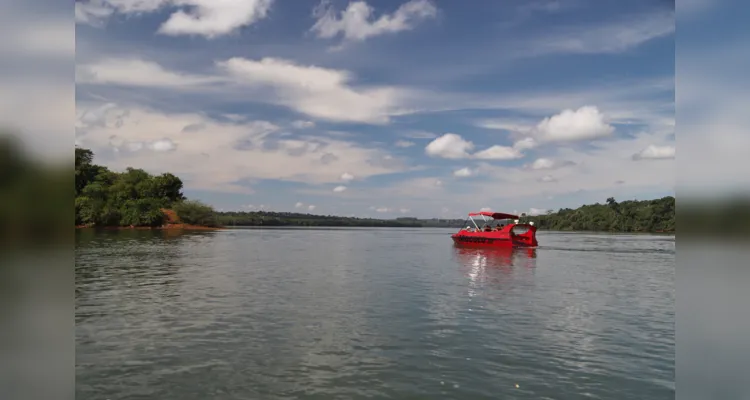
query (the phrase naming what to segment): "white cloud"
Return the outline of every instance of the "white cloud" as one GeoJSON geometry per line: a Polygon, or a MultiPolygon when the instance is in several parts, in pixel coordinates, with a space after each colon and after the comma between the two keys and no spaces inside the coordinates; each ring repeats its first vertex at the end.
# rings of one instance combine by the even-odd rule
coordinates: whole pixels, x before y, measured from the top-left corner
{"type": "Polygon", "coordinates": [[[266,17],[273,0],[179,0],[180,4],[190,7],[190,12],[179,10],[172,14],[168,20],[162,24],[157,32],[168,35],[199,35],[211,39],[231,33],[242,27],[251,25],[257,21],[266,17]]]}
{"type": "Polygon", "coordinates": [[[432,157],[437,157],[449,159],[461,159],[470,158],[494,160],[507,160],[520,158],[524,155],[514,148],[505,146],[495,145],[474,154],[469,153],[474,147],[473,143],[464,139],[459,135],[452,133],[447,133],[431,141],[425,148],[425,153],[432,157]]]}
{"type": "Polygon", "coordinates": [[[395,145],[396,147],[407,148],[412,146],[416,144],[415,143],[410,141],[403,140],[399,140],[395,142],[395,145]]]}
{"type": "Polygon", "coordinates": [[[333,190],[333,192],[339,193],[342,192],[343,192],[348,189],[347,188],[346,186],[341,185],[336,187],[333,190]]]}
{"type": "Polygon", "coordinates": [[[438,157],[450,159],[460,159],[470,157],[469,153],[474,147],[473,143],[464,139],[459,135],[452,133],[447,133],[431,141],[425,148],[426,154],[433,157],[438,157]]]}
{"type": "Polygon", "coordinates": [[[83,1],[75,1],[75,20],[76,24],[84,24],[96,27],[101,27],[114,11],[114,8],[108,6],[101,0],[91,0],[87,2],[83,1]]]}
{"type": "Polygon", "coordinates": [[[127,59],[107,58],[93,64],[76,65],[76,83],[122,85],[148,87],[168,87],[176,89],[225,81],[223,78],[180,73],[166,70],[157,63],[136,59],[127,59]]]}
{"type": "Polygon", "coordinates": [[[302,129],[311,128],[315,126],[315,123],[311,121],[298,120],[293,122],[292,121],[292,126],[297,129],[302,129]]]}
{"type": "Polygon", "coordinates": [[[571,161],[565,160],[556,160],[548,158],[537,158],[529,167],[534,170],[549,170],[558,169],[563,167],[575,165],[575,163],[571,161]]]}
{"type": "Polygon", "coordinates": [[[535,148],[538,144],[536,140],[534,138],[529,137],[525,138],[524,138],[517,141],[513,144],[513,148],[519,151],[531,149],[535,148]]]}
{"type": "Polygon", "coordinates": [[[351,174],[347,172],[343,172],[345,173],[341,174],[340,179],[345,182],[348,182],[354,179],[355,178],[354,175],[351,174]]]}
{"type": "Polygon", "coordinates": [[[314,117],[336,121],[350,121],[376,123],[388,122],[388,116],[398,100],[398,91],[393,88],[383,87],[371,89],[355,89],[348,85],[352,78],[350,72],[313,66],[302,66],[287,60],[271,58],[264,58],[258,61],[235,57],[218,63],[219,67],[239,83],[254,87],[268,87],[274,89],[278,102],[295,110],[314,117]]]}
{"type": "Polygon", "coordinates": [[[408,208],[400,208],[399,211],[400,213],[405,214],[410,212],[412,211],[408,208]]]}
{"type": "Polygon", "coordinates": [[[645,148],[632,156],[632,160],[650,160],[671,159],[675,159],[676,149],[674,146],[660,146],[650,145],[645,148]]]}
{"type": "Polygon", "coordinates": [[[482,207],[480,210],[480,212],[490,212],[493,210],[489,207],[482,207]]]}
{"type": "Polygon", "coordinates": [[[385,213],[393,211],[389,208],[385,207],[378,207],[380,208],[375,208],[374,212],[375,211],[379,213],[385,213]]]}
{"type": "MultiPolygon", "coordinates": [[[[191,90],[201,94],[219,96],[225,99],[229,96],[238,100],[259,101],[285,106],[311,117],[338,122],[358,122],[380,124],[389,123],[389,116],[401,112],[400,104],[410,98],[411,94],[409,90],[386,86],[355,88],[350,84],[354,77],[350,72],[313,66],[300,65],[288,60],[272,58],[256,60],[236,57],[216,62],[216,72],[212,75],[200,75],[171,71],[154,62],[131,58],[108,58],[76,67],[76,84],[135,86],[163,88],[185,91],[191,90]]],[[[297,126],[311,126],[307,123],[298,123],[297,126]]]]}
{"type": "Polygon", "coordinates": [[[412,0],[403,4],[391,15],[384,14],[375,20],[371,20],[373,8],[364,1],[349,2],[348,7],[337,16],[335,10],[324,0],[312,13],[318,19],[311,29],[319,38],[333,38],[341,34],[345,41],[362,41],[370,37],[413,29],[418,21],[437,16],[437,8],[427,0],[412,0]]]}
{"type": "Polygon", "coordinates": [[[148,146],[151,150],[158,152],[163,152],[172,151],[176,149],[176,144],[170,139],[161,139],[149,143],[148,146]]]}
{"type": "Polygon", "coordinates": [[[239,29],[250,25],[266,17],[274,0],[90,0],[75,2],[75,9],[76,23],[86,24],[99,27],[114,13],[125,14],[133,14],[152,13],[168,7],[178,7],[158,29],[157,33],[168,35],[197,35],[210,39],[234,33],[239,29]]]}
{"type": "Polygon", "coordinates": [[[467,167],[459,169],[453,172],[453,175],[457,177],[469,177],[471,176],[476,172],[471,169],[467,167]]]}
{"type": "Polygon", "coordinates": [[[308,208],[307,206],[308,211],[313,211],[317,208],[316,207],[315,205],[308,205],[308,208]]]}
{"type": "Polygon", "coordinates": [[[546,118],[539,123],[536,127],[535,133],[540,140],[549,142],[560,141],[569,141],[588,140],[600,138],[611,135],[614,131],[614,127],[607,123],[604,115],[595,106],[584,106],[576,110],[567,109],[556,115],[546,118]]]}
{"type": "Polygon", "coordinates": [[[295,208],[300,208],[304,207],[304,203],[300,202],[298,202],[295,204],[295,208]]]}
{"type": "Polygon", "coordinates": [[[264,121],[236,122],[222,122],[208,118],[200,114],[168,114],[140,108],[123,109],[111,104],[78,104],[77,138],[81,145],[92,149],[98,158],[105,157],[102,161],[116,170],[135,165],[154,172],[172,172],[184,179],[188,188],[233,192],[246,192],[248,188],[236,182],[260,179],[274,179],[312,184],[341,183],[342,171],[356,171],[361,179],[380,174],[401,171],[405,168],[396,158],[389,163],[372,163],[367,160],[382,159],[389,155],[381,150],[362,147],[356,143],[323,136],[289,140],[277,136],[281,131],[279,127],[264,121]],[[116,149],[120,150],[118,157],[106,159],[106,155],[116,149]]]}
{"type": "Polygon", "coordinates": [[[495,145],[483,150],[478,152],[473,155],[473,157],[479,159],[502,160],[508,160],[517,159],[523,157],[523,154],[514,148],[505,146],[495,145]]]}

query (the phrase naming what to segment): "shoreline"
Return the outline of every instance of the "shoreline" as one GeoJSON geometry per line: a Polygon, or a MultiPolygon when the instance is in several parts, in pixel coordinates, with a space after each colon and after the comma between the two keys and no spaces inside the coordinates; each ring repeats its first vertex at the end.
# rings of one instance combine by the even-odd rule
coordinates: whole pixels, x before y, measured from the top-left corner
{"type": "Polygon", "coordinates": [[[153,227],[145,226],[98,226],[76,225],[75,229],[111,230],[180,230],[203,231],[223,230],[227,228],[223,227],[213,227],[184,224],[168,224],[166,225],[153,227]]]}

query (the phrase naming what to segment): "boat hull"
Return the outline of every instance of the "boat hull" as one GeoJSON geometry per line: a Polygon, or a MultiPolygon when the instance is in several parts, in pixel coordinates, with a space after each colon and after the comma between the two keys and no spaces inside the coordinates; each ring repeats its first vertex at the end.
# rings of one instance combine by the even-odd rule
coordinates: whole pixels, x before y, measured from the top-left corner
{"type": "Polygon", "coordinates": [[[504,248],[527,247],[536,247],[536,245],[514,240],[507,238],[474,237],[462,236],[453,236],[452,238],[455,244],[463,246],[474,247],[500,247],[504,248]]]}
{"type": "Polygon", "coordinates": [[[462,230],[452,235],[451,237],[456,245],[475,247],[503,247],[507,248],[526,247],[537,247],[538,243],[535,235],[536,231],[536,227],[529,225],[522,226],[526,231],[520,234],[513,233],[513,227],[521,225],[511,225],[501,231],[483,232],[474,232],[462,230]]]}

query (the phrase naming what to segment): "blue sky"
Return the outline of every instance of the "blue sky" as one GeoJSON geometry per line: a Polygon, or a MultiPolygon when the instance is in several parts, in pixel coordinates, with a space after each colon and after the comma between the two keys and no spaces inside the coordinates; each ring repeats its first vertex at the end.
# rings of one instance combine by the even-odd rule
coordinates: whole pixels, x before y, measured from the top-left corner
{"type": "Polygon", "coordinates": [[[94,149],[98,162],[119,170],[132,165],[155,173],[169,171],[183,177],[186,194],[225,210],[275,210],[389,218],[398,216],[459,217],[482,208],[500,211],[532,212],[604,201],[607,197],[648,199],[674,193],[675,139],[674,131],[675,83],[674,3],[666,1],[508,1],[464,3],[432,0],[350,2],[344,1],[316,2],[256,0],[94,0],[76,2],[76,143],[94,149]]]}

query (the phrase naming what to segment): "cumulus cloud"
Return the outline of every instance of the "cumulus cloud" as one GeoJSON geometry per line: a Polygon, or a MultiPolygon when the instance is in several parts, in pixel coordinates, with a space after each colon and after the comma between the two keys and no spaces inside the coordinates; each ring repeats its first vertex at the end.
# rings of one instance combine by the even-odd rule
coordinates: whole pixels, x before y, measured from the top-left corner
{"type": "Polygon", "coordinates": [[[472,142],[464,139],[459,135],[452,133],[447,133],[431,141],[425,148],[425,153],[430,156],[451,159],[460,159],[471,158],[489,160],[509,160],[523,157],[522,153],[511,147],[495,145],[481,151],[471,154],[470,153],[475,147],[472,142]]]}
{"type": "Polygon", "coordinates": [[[576,163],[568,160],[558,160],[547,158],[539,158],[532,162],[528,167],[534,170],[552,170],[574,165],[576,163]]]}
{"type": "Polygon", "coordinates": [[[493,210],[489,207],[482,207],[480,210],[480,212],[490,212],[493,210]]]}
{"type": "Polygon", "coordinates": [[[459,169],[453,172],[453,175],[457,177],[469,177],[471,176],[476,172],[471,169],[467,167],[459,169]]]}
{"type": "Polygon", "coordinates": [[[295,204],[295,208],[300,208],[304,207],[304,203],[300,202],[298,202],[295,204]]]}
{"type": "Polygon", "coordinates": [[[395,145],[396,147],[407,148],[412,146],[416,144],[415,143],[410,141],[403,140],[399,140],[395,142],[395,145]]]}
{"type": "Polygon", "coordinates": [[[372,21],[373,8],[364,1],[350,2],[345,10],[338,15],[329,2],[324,0],[314,11],[312,15],[318,19],[311,29],[319,38],[333,38],[340,34],[345,41],[363,41],[368,38],[385,34],[409,30],[413,29],[418,22],[437,16],[437,9],[429,0],[412,0],[403,4],[392,14],[384,14],[372,21]]]}
{"type": "Polygon", "coordinates": [[[317,208],[316,207],[315,205],[308,205],[308,208],[307,206],[308,211],[313,211],[317,208]]]}
{"type": "Polygon", "coordinates": [[[347,190],[347,187],[342,185],[338,186],[337,186],[333,189],[333,193],[334,192],[338,193],[343,192],[347,190]]]}
{"type": "Polygon", "coordinates": [[[345,182],[348,182],[354,179],[355,178],[354,175],[351,174],[347,172],[343,172],[345,173],[341,174],[340,179],[345,182]]]}
{"type": "Polygon", "coordinates": [[[399,211],[400,213],[405,214],[410,212],[412,211],[408,208],[400,208],[399,211]]]}
{"type": "Polygon", "coordinates": [[[336,121],[351,121],[377,123],[384,123],[388,121],[388,114],[397,102],[398,93],[396,89],[385,87],[369,89],[356,89],[348,85],[353,77],[348,71],[329,69],[320,67],[299,65],[287,60],[272,58],[264,58],[258,61],[236,57],[218,63],[218,66],[238,83],[250,86],[273,88],[277,96],[278,102],[295,110],[314,117],[336,121]]]}
{"type": "Polygon", "coordinates": [[[452,133],[447,133],[431,141],[425,148],[426,154],[433,157],[438,157],[450,159],[458,159],[467,158],[470,156],[469,152],[474,148],[474,144],[472,142],[465,140],[459,135],[452,133]]]}
{"type": "Polygon", "coordinates": [[[544,119],[536,127],[535,134],[540,140],[549,142],[589,140],[610,136],[614,131],[614,127],[607,123],[604,115],[600,112],[598,108],[593,106],[583,106],[576,110],[565,110],[558,114],[544,119]]]}
{"type": "Polygon", "coordinates": [[[473,155],[473,157],[478,159],[499,160],[508,160],[517,159],[523,157],[523,154],[515,148],[505,146],[495,145],[483,150],[478,152],[473,155]]]}
{"type": "Polygon", "coordinates": [[[632,160],[652,160],[673,159],[675,158],[676,148],[672,146],[660,146],[650,145],[645,148],[632,156],[632,160]]]}
{"type": "Polygon", "coordinates": [[[513,144],[513,148],[516,150],[521,151],[535,148],[538,144],[536,140],[535,139],[530,137],[526,137],[517,141],[513,144]]]}
{"type": "Polygon", "coordinates": [[[178,7],[158,28],[157,33],[174,36],[179,35],[196,35],[211,39],[234,33],[239,29],[253,24],[262,19],[266,18],[274,0],[117,0],[89,0],[75,2],[75,17],[76,23],[101,27],[111,15],[116,14],[135,15],[156,12],[168,7],[178,7]]]}
{"type": "Polygon", "coordinates": [[[140,141],[124,140],[116,135],[111,135],[109,143],[113,151],[118,152],[131,152],[150,151],[158,153],[170,152],[175,150],[177,148],[177,144],[170,139],[144,140],[140,141]]]}

